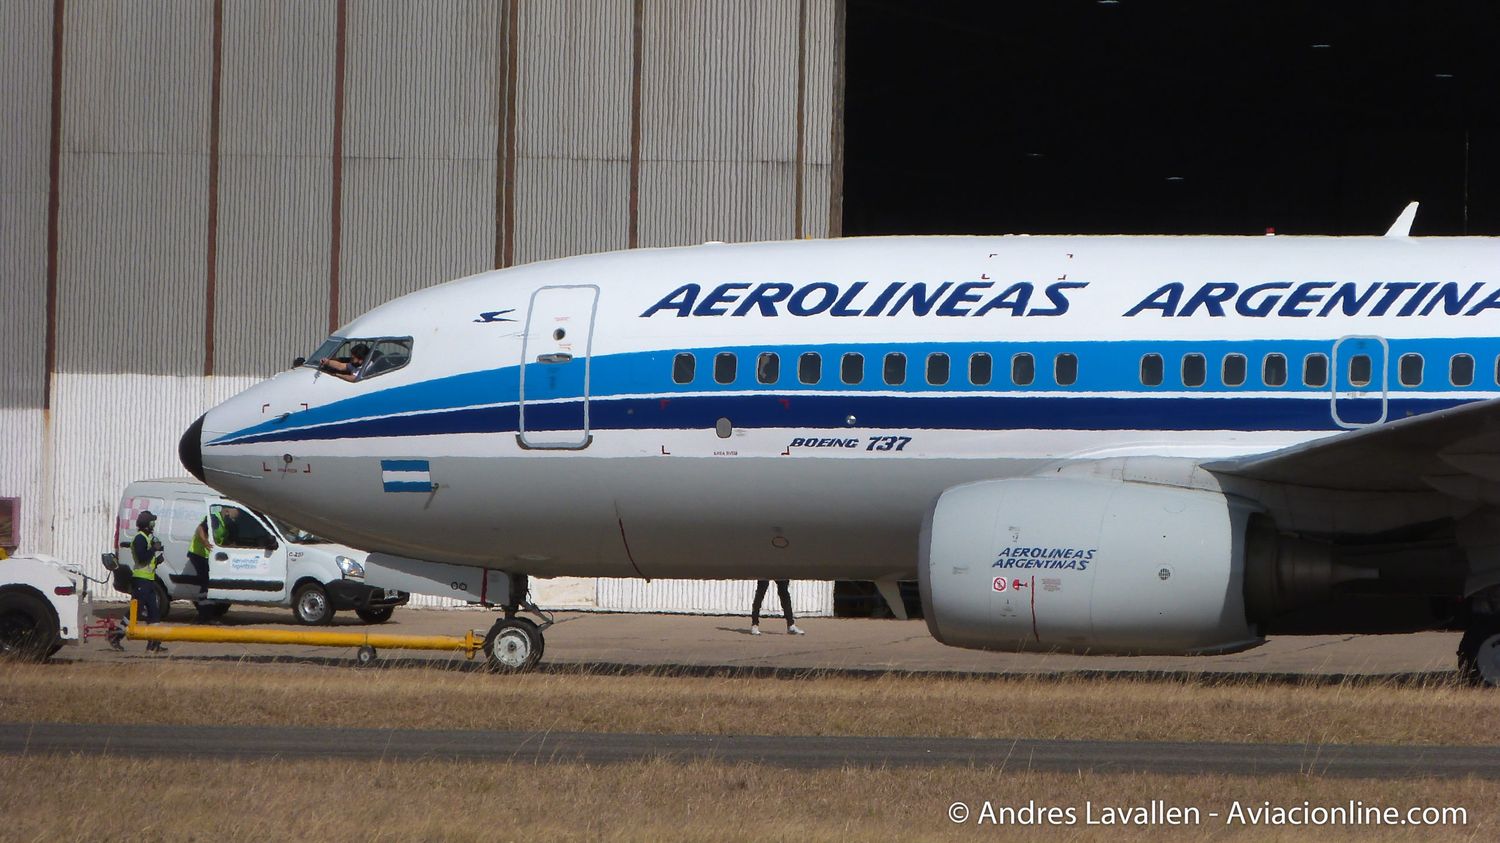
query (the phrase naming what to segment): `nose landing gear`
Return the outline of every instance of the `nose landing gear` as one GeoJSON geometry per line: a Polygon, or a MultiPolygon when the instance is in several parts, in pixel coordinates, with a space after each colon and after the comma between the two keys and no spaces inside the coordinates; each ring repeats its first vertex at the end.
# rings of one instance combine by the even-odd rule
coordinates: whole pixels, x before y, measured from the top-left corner
{"type": "Polygon", "coordinates": [[[545,647],[544,631],[554,623],[553,617],[528,600],[528,584],[526,575],[511,575],[510,595],[514,602],[501,605],[503,614],[486,634],[483,647],[488,665],[497,672],[516,673],[530,670],[541,660],[545,647]],[[541,624],[518,614],[523,611],[541,618],[541,624]]]}

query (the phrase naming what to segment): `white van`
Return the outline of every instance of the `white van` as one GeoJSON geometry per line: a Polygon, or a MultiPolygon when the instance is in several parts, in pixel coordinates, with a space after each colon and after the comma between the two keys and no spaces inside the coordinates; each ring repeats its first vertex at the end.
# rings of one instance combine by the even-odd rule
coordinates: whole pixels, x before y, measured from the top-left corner
{"type": "MultiPolygon", "coordinates": [[[[158,570],[158,599],[165,619],[171,600],[193,600],[204,615],[219,617],[233,604],[291,607],[297,622],[310,625],[329,624],[336,611],[351,609],[368,624],[388,621],[395,607],[409,602],[409,593],[366,585],[364,563],[368,553],[332,543],[220,495],[216,490],[190,478],[137,481],[127,487],[118,506],[114,543],[123,572],[129,569],[138,513],[149,510],[158,517],[155,534],[164,546],[163,561],[158,570]],[[211,515],[225,524],[224,543],[209,547],[208,598],[202,601],[197,573],[186,557],[195,531],[211,515]]],[[[128,590],[128,580],[117,575],[116,590],[128,590]]]]}

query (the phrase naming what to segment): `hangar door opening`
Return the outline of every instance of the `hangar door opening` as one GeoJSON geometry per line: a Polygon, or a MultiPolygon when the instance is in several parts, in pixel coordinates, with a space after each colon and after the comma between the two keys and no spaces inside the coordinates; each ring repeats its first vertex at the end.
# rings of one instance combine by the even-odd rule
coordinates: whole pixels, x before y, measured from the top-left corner
{"type": "Polygon", "coordinates": [[[1500,234],[1500,96],[1500,66],[1491,47],[1500,26],[1500,4],[1474,1],[1205,3],[1194,0],[1042,0],[1020,3],[847,0],[845,38],[844,234],[981,233],[1262,234],[1380,234],[1409,200],[1422,202],[1414,235],[1500,234]]]}

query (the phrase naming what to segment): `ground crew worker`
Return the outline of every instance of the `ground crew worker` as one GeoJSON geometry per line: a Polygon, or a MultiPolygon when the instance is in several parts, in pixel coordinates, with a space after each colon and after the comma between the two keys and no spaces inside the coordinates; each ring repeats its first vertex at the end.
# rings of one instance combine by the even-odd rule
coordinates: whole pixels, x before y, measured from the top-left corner
{"type": "MultiPolygon", "coordinates": [[[[138,604],[138,621],[144,613],[144,622],[148,624],[155,623],[160,616],[156,570],[162,559],[162,545],[154,535],[156,516],[147,509],[138,515],[136,523],[138,530],[131,544],[133,562],[132,577],[132,596],[138,604]]],[[[148,652],[166,653],[166,649],[160,641],[152,640],[145,645],[148,652]]]]}
{"type": "MultiPolygon", "coordinates": [[[[787,625],[787,634],[792,635],[801,635],[806,634],[795,623],[789,591],[789,581],[784,579],[776,580],[778,596],[780,600],[787,625]]],[[[752,622],[750,630],[750,635],[760,635],[759,624],[761,608],[769,585],[769,580],[758,580],[752,608],[752,622]]]]}
{"type": "Polygon", "coordinates": [[[206,607],[210,580],[208,555],[211,547],[224,545],[228,534],[229,522],[236,521],[240,513],[237,508],[225,506],[217,513],[213,512],[198,525],[191,540],[187,555],[188,560],[194,571],[194,578],[198,581],[200,589],[198,601],[199,621],[211,623],[214,619],[206,607]]]}

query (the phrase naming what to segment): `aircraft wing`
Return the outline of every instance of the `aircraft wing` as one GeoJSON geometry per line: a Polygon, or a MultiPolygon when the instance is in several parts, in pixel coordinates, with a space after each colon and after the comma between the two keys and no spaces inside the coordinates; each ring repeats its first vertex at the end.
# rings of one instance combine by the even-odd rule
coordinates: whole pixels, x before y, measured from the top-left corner
{"type": "Polygon", "coordinates": [[[1418,491],[1434,489],[1459,498],[1492,502],[1500,501],[1500,399],[1491,399],[1374,426],[1259,455],[1203,464],[1203,468],[1214,472],[1270,482],[1327,489],[1371,491],[1418,491]]]}

